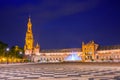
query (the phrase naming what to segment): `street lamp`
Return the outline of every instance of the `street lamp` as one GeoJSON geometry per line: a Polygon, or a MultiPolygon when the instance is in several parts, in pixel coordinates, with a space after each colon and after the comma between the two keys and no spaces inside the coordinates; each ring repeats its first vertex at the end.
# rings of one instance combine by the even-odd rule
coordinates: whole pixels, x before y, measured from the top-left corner
{"type": "Polygon", "coordinates": [[[20,58],[23,59],[23,54],[21,50],[19,53],[20,58]]]}
{"type": "Polygon", "coordinates": [[[8,48],[6,48],[7,60],[7,65],[8,63],[8,53],[10,49],[8,48]]]}
{"type": "Polygon", "coordinates": [[[22,59],[22,57],[23,54],[21,50],[19,53],[19,54],[22,59]]]}
{"type": "Polygon", "coordinates": [[[20,50],[19,54],[22,55],[22,52],[20,50]]]}
{"type": "Polygon", "coordinates": [[[6,47],[6,51],[9,51],[11,49],[7,48],[6,47]]]}

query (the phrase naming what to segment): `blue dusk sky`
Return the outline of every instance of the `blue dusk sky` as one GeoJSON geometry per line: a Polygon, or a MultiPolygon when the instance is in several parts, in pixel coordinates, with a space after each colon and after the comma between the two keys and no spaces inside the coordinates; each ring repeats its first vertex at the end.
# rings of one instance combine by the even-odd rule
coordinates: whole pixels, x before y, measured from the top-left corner
{"type": "Polygon", "coordinates": [[[97,43],[102,46],[112,45],[116,45],[120,44],[120,0],[0,0],[0,41],[2,41],[6,43],[10,46],[18,45],[22,47],[24,46],[25,40],[25,36],[27,28],[28,17],[30,14],[33,26],[32,26],[34,38],[34,42],[36,45],[37,41],[40,45],[42,49],[52,49],[73,48],[81,48],[81,44],[83,40],[86,43],[92,40],[93,40],[97,43]]]}

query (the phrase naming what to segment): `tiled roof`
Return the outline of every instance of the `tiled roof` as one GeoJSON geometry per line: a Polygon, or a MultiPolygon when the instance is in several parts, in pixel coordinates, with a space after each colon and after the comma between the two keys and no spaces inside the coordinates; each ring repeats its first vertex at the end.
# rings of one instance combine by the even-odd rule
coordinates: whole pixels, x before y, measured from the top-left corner
{"type": "Polygon", "coordinates": [[[72,52],[77,51],[81,51],[81,48],[71,48],[67,49],[53,49],[41,50],[42,53],[49,53],[62,52],[70,52],[74,51],[72,52]]]}
{"type": "Polygon", "coordinates": [[[111,46],[99,46],[97,50],[109,50],[116,49],[120,49],[120,45],[113,45],[111,46]]]}

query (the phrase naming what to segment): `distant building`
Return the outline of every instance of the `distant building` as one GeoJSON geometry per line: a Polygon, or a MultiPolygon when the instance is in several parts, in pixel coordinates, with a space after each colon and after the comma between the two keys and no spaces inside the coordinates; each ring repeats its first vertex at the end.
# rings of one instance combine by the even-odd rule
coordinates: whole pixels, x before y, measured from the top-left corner
{"type": "Polygon", "coordinates": [[[96,61],[115,61],[116,62],[120,61],[120,45],[114,45],[112,46],[99,46],[96,52],[95,57],[96,61]]]}
{"type": "Polygon", "coordinates": [[[88,61],[86,60],[90,61],[88,60],[94,60],[95,58],[95,54],[98,47],[98,44],[95,44],[94,41],[90,41],[90,42],[86,44],[85,45],[83,41],[82,44],[82,57],[83,61],[88,61]]]}
{"type": "Polygon", "coordinates": [[[86,43],[82,42],[82,48],[78,48],[64,49],[60,49],[44,50],[40,50],[40,45],[37,43],[38,44],[34,45],[34,40],[32,30],[32,25],[30,17],[29,17],[27,26],[27,30],[25,40],[24,51],[26,56],[30,56],[30,59],[35,62],[58,62],[69,61],[67,60],[71,61],[75,61],[88,62],[110,62],[114,61],[116,62],[120,61],[120,45],[110,46],[103,46],[105,47],[100,46],[93,41],[91,41],[85,44],[86,43]]]}

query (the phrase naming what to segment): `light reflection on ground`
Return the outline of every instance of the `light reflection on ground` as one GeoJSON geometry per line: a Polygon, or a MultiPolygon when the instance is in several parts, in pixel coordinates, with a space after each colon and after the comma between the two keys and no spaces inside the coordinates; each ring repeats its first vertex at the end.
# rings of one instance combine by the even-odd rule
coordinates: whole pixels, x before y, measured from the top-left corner
{"type": "Polygon", "coordinates": [[[21,65],[23,64],[16,65],[12,65],[10,66],[9,64],[5,66],[0,67],[0,80],[120,80],[120,66],[119,68],[120,64],[119,63],[115,64],[109,63],[80,63],[81,62],[77,63],[72,63],[74,62],[70,63],[66,62],[64,63],[52,63],[48,64],[46,63],[42,64],[44,63],[36,64],[27,64],[21,65]]]}

